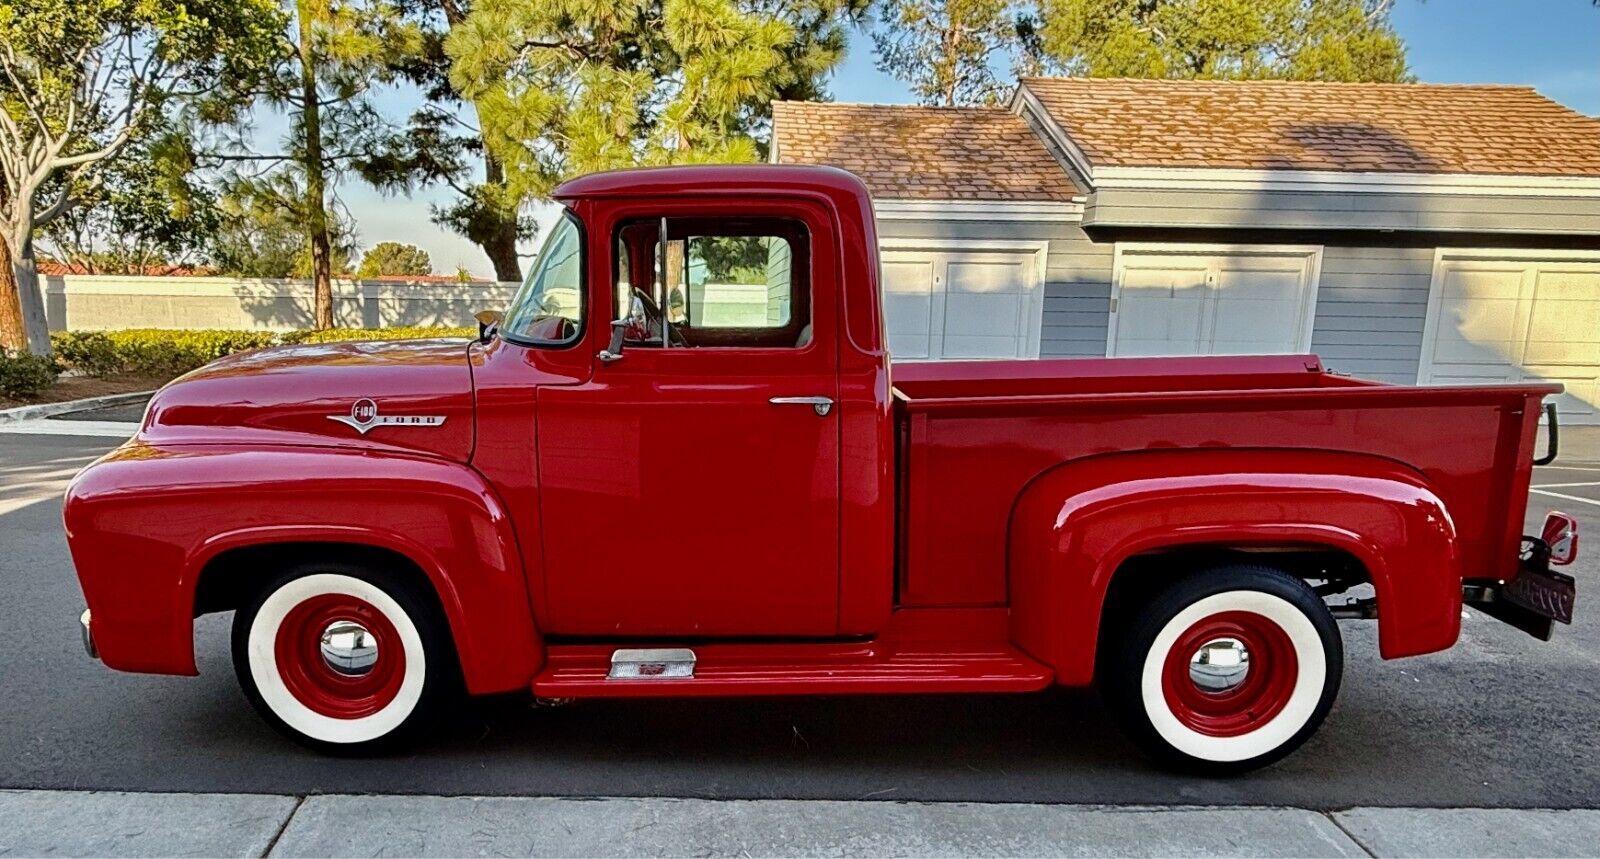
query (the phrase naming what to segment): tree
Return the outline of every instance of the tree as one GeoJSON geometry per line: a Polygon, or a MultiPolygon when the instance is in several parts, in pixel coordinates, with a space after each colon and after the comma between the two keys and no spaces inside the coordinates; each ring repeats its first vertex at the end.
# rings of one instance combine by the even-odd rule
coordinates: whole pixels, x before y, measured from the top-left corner
{"type": "Polygon", "coordinates": [[[357,271],[357,278],[367,279],[383,276],[408,276],[427,275],[432,273],[431,261],[427,252],[413,245],[389,241],[379,243],[364,255],[357,271]]]}
{"type": "Polygon", "coordinates": [[[162,125],[167,113],[184,107],[212,116],[227,115],[242,105],[221,95],[259,76],[270,61],[273,34],[283,21],[271,0],[30,0],[0,4],[0,237],[5,265],[0,268],[0,344],[48,354],[49,340],[32,247],[35,230],[58,217],[100,182],[103,169],[134,143],[162,125]]]}
{"type": "Polygon", "coordinates": [[[604,4],[581,0],[479,0],[459,26],[452,28],[443,46],[452,63],[450,80],[455,90],[476,106],[485,149],[504,166],[506,193],[516,200],[543,199],[565,177],[593,171],[646,164],[752,161],[761,153],[753,134],[770,116],[770,100],[783,94],[820,91],[822,75],[842,57],[842,21],[862,6],[855,0],[626,0],[604,4]]]}
{"type": "Polygon", "coordinates": [[[36,232],[35,242],[50,255],[89,273],[140,275],[165,268],[192,265],[213,240],[220,221],[215,190],[194,181],[194,172],[164,154],[164,140],[157,138],[130,145],[124,156],[106,164],[99,183],[79,191],[74,204],[36,232]]]}
{"type": "Polygon", "coordinates": [[[1242,79],[1270,78],[1353,81],[1409,81],[1403,43],[1393,28],[1390,17],[1392,0],[1075,0],[1040,0],[1038,48],[1047,62],[1069,74],[1108,77],[1242,79]]]}
{"type": "MultiPolygon", "coordinates": [[[[237,180],[219,200],[219,222],[206,256],[220,273],[241,277],[266,278],[312,278],[316,269],[305,225],[308,220],[303,211],[307,198],[303,185],[291,170],[280,170],[260,180],[237,180]]],[[[326,208],[322,220],[327,226],[329,252],[327,266],[330,274],[348,274],[355,249],[355,234],[350,218],[339,208],[326,208]]]]}
{"type": "MultiPolygon", "coordinates": [[[[240,138],[225,148],[199,156],[201,163],[233,166],[228,182],[242,198],[239,208],[251,216],[240,223],[254,228],[269,223],[295,223],[305,237],[314,289],[314,327],[333,327],[332,275],[337,271],[335,233],[342,228],[329,213],[339,208],[335,192],[342,174],[392,146],[392,130],[369,100],[374,87],[394,79],[395,58],[419,51],[416,29],[404,21],[397,6],[387,0],[293,0],[293,27],[280,29],[277,40],[278,63],[271,78],[253,94],[288,115],[289,130],[277,152],[258,152],[246,138],[251,127],[239,125],[240,138]],[[262,209],[275,206],[279,211],[269,216],[262,209]]],[[[261,268],[236,259],[232,262],[242,268],[261,268]]],[[[254,234],[246,228],[233,238],[254,234]]]]}
{"type": "Polygon", "coordinates": [[[1028,56],[1020,48],[1032,29],[1032,20],[1023,14],[1014,0],[883,0],[879,7],[880,25],[871,35],[878,54],[877,68],[910,85],[922,103],[935,105],[992,104],[1001,100],[1009,88],[995,72],[995,62],[1010,55],[1023,62],[1028,56]]]}

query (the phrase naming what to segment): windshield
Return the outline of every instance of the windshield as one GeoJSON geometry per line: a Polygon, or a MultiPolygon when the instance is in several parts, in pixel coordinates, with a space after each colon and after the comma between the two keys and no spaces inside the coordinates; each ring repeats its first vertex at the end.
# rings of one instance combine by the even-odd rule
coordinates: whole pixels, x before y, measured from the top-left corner
{"type": "Polygon", "coordinates": [[[539,344],[571,343],[581,331],[583,298],[582,267],[582,232],[578,221],[569,211],[556,223],[527,278],[519,290],[501,327],[501,334],[511,341],[539,344]]]}

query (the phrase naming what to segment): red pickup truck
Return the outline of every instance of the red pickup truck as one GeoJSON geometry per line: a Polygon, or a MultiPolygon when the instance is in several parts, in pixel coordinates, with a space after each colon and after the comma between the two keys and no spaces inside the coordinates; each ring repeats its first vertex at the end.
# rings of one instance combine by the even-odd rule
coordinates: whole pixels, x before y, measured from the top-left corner
{"type": "Polygon", "coordinates": [[[453,694],[519,692],[543,698],[1017,692],[1096,683],[1133,736],[1160,759],[1219,774],[1271,763],[1305,741],[1329,712],[1343,671],[1338,617],[1376,618],[1384,658],[1440,651],[1457,640],[1464,601],[1541,637],[1572,615],[1573,579],[1550,570],[1576,553],[1575,523],[1555,513],[1537,538],[1521,534],[1544,401],[1559,385],[1412,388],[1333,375],[1313,355],[891,364],[886,348],[872,203],[859,179],[831,168],[754,166],[650,169],[585,176],[555,191],[565,210],[511,307],[486,317],[478,340],[301,345],[234,355],[176,380],[154,396],[137,436],[77,475],[65,498],[65,525],[87,603],[84,643],[112,669],[193,675],[193,617],[233,610],[233,659],[242,687],[268,723],[314,748],[366,748],[410,733],[453,694]]]}

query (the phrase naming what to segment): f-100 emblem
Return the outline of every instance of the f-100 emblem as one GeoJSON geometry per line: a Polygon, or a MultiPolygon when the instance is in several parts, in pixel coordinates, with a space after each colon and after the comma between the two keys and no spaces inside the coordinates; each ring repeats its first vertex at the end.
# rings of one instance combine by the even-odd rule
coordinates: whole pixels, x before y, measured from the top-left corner
{"type": "Polygon", "coordinates": [[[446,416],[423,416],[419,415],[379,416],[377,404],[371,398],[362,398],[353,404],[349,415],[329,415],[327,419],[343,423],[354,428],[363,435],[371,429],[381,426],[439,426],[445,422],[446,416]]]}

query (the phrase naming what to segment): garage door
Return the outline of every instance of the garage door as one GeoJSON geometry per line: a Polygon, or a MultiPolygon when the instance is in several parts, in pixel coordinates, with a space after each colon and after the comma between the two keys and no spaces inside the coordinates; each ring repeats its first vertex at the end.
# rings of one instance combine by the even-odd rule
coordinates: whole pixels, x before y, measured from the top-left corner
{"type": "Polygon", "coordinates": [[[1556,402],[1564,423],[1600,424],[1600,281],[1600,255],[1576,255],[1569,252],[1520,252],[1441,251],[1435,265],[1419,378],[1423,384],[1477,384],[1545,380],[1563,383],[1568,392],[1556,402]]]}
{"type": "Polygon", "coordinates": [[[970,359],[1034,357],[1038,356],[1043,296],[1039,273],[1041,249],[953,251],[926,249],[886,249],[882,255],[882,290],[891,357],[898,360],[970,359]]]}
{"type": "Polygon", "coordinates": [[[1295,353],[1309,350],[1321,248],[1277,246],[1138,245],[1120,244],[1116,250],[1107,355],[1140,356],[1295,353]]]}

